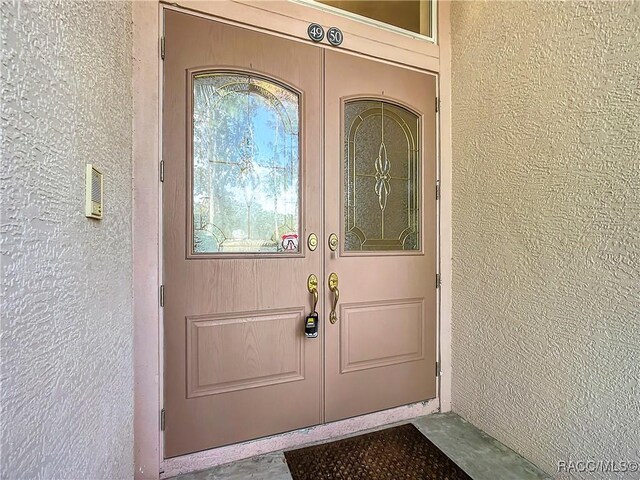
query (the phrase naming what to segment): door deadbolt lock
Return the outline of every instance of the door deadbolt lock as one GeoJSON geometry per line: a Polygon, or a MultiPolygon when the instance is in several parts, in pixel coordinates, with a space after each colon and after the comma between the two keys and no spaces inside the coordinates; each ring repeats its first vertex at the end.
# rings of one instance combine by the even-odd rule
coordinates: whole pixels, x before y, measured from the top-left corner
{"type": "Polygon", "coordinates": [[[331,251],[336,251],[336,250],[338,246],[338,238],[337,234],[333,233],[331,233],[328,240],[328,244],[331,251]]]}
{"type": "Polygon", "coordinates": [[[318,238],[316,234],[315,233],[311,233],[308,237],[307,244],[310,251],[315,251],[317,247],[318,243],[318,238]]]}

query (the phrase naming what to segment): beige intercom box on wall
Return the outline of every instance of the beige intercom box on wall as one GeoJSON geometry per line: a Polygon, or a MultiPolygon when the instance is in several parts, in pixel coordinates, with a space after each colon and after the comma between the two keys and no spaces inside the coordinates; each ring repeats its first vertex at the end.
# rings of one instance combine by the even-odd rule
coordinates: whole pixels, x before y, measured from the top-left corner
{"type": "Polygon", "coordinates": [[[102,172],[91,164],[86,164],[86,174],[85,213],[86,217],[97,219],[102,219],[103,215],[103,176],[102,172]]]}

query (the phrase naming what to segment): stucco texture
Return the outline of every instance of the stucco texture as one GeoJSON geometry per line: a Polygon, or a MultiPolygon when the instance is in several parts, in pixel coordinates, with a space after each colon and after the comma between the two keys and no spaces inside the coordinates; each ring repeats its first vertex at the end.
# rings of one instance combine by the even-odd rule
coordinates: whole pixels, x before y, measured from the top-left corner
{"type": "Polygon", "coordinates": [[[639,473],[557,472],[558,461],[598,460],[640,462],[640,2],[561,3],[557,2],[473,2],[452,3],[453,267],[453,312],[452,316],[453,410],[558,478],[638,478],[639,473]]]}
{"type": "Polygon", "coordinates": [[[131,227],[132,181],[131,5],[124,2],[2,1],[2,130],[1,145],[2,323],[0,393],[1,443],[0,478],[115,479],[133,477],[133,340],[131,227]],[[85,163],[93,163],[104,171],[104,220],[97,221],[84,218],[85,163]]]}

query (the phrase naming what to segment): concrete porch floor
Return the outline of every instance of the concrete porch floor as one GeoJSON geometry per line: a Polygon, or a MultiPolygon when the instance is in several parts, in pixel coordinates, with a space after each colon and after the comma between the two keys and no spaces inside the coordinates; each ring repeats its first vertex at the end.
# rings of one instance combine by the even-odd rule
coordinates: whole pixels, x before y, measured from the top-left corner
{"type": "MultiPolygon", "coordinates": [[[[441,450],[475,480],[493,480],[498,479],[529,480],[546,479],[551,478],[519,455],[454,413],[445,413],[420,417],[411,422],[441,450]]],[[[292,480],[283,453],[280,451],[219,466],[203,471],[172,477],[176,480],[259,480],[292,480]]],[[[358,432],[353,435],[360,435],[367,432],[358,432]]],[[[394,425],[386,425],[380,428],[387,428],[394,425]]]]}

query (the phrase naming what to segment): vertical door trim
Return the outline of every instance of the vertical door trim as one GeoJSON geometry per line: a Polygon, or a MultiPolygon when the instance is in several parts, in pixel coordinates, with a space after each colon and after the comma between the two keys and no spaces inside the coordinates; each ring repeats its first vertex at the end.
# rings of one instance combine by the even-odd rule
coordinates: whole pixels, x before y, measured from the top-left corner
{"type": "Polygon", "coordinates": [[[437,254],[437,272],[440,276],[440,287],[438,291],[437,313],[438,359],[439,374],[438,379],[438,395],[441,412],[451,412],[452,396],[452,366],[451,362],[452,322],[452,180],[451,79],[451,47],[450,0],[439,1],[438,16],[438,36],[440,44],[440,68],[438,73],[437,96],[439,103],[437,122],[437,179],[439,183],[439,198],[437,203],[438,219],[437,254]]]}
{"type": "MultiPolygon", "coordinates": [[[[326,50],[323,49],[321,55],[321,65],[322,79],[320,100],[322,105],[321,110],[321,143],[320,147],[321,155],[321,168],[322,176],[320,184],[322,204],[321,221],[321,233],[319,245],[320,252],[322,256],[320,278],[319,282],[324,286],[328,273],[326,269],[326,263],[322,252],[326,252],[326,245],[325,241],[330,233],[326,231],[326,206],[325,195],[326,191],[325,186],[326,179],[324,174],[326,158],[325,137],[326,122],[325,121],[325,108],[326,84],[325,80],[326,50]]],[[[321,341],[322,342],[321,349],[322,352],[320,370],[321,380],[320,390],[321,400],[320,404],[321,406],[320,418],[323,425],[326,420],[325,396],[326,386],[326,336],[324,331],[320,331],[321,341]]],[[[322,312],[327,312],[328,305],[324,295],[319,295],[319,299],[320,307],[322,312]]],[[[321,328],[324,322],[319,322],[321,328]]],[[[324,288],[319,290],[322,292],[324,288]]]]}
{"type": "Polygon", "coordinates": [[[162,378],[161,352],[162,324],[160,303],[161,265],[161,228],[160,217],[161,191],[159,179],[160,172],[161,132],[161,65],[160,54],[161,10],[157,2],[132,2],[133,35],[133,69],[132,76],[134,109],[133,122],[133,183],[134,193],[132,226],[133,246],[134,348],[134,400],[133,427],[135,479],[158,479],[162,463],[160,422],[162,378]]]}

